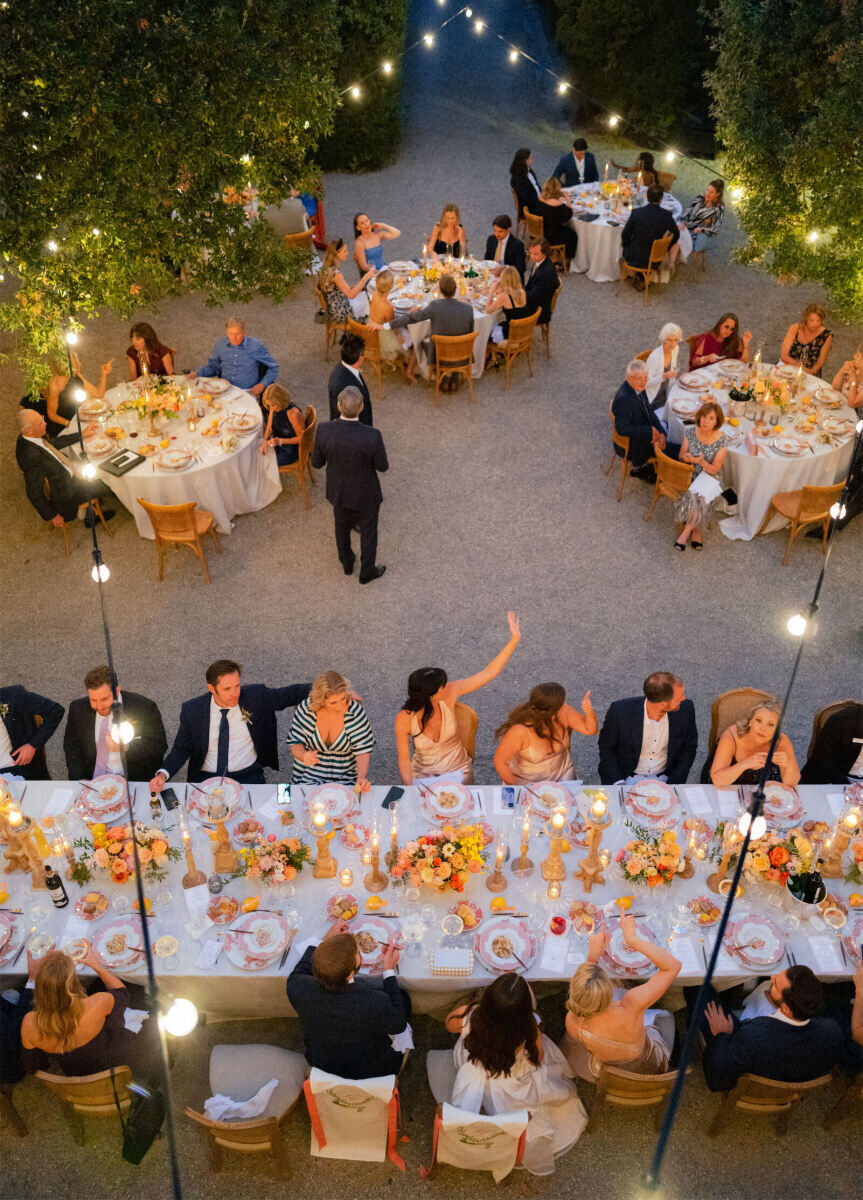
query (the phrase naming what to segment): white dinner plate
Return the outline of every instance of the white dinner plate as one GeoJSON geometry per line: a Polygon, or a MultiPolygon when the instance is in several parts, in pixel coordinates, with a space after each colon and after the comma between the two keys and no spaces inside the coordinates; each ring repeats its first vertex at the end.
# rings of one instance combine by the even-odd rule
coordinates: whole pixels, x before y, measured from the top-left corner
{"type": "Polygon", "coordinates": [[[785,435],[772,438],[772,447],[780,454],[790,457],[798,457],[806,453],[807,447],[807,443],[800,438],[785,435]]]}
{"type": "Polygon", "coordinates": [[[291,928],[286,918],[280,913],[260,912],[245,913],[225,934],[224,943],[226,957],[235,966],[243,970],[256,971],[264,968],[284,951],[291,938],[291,928]]]}
{"type": "MultiPolygon", "coordinates": [[[[654,970],[654,965],[646,956],[628,946],[625,941],[619,922],[614,922],[608,946],[601,959],[602,963],[608,967],[613,974],[640,977],[654,970]]],[[[637,935],[642,939],[655,943],[656,939],[651,929],[644,923],[639,920],[636,924],[637,935]]]]}
{"type": "Polygon", "coordinates": [[[367,969],[374,969],[380,966],[388,942],[400,950],[404,944],[404,937],[398,920],[380,918],[375,916],[363,915],[351,927],[351,932],[358,940],[358,949],[362,959],[362,966],[367,969]],[[374,939],[374,947],[367,939],[374,939]],[[358,936],[363,934],[367,937],[358,936]]]}
{"type": "Polygon", "coordinates": [[[405,260],[396,260],[385,265],[392,272],[404,273],[414,269],[416,269],[416,264],[405,260]]]}
{"type": "Polygon", "coordinates": [[[326,805],[330,820],[336,825],[340,825],[345,822],[357,806],[359,802],[357,795],[352,788],[339,784],[324,784],[315,787],[307,796],[304,803],[307,813],[311,811],[311,805],[318,800],[323,801],[326,805]]]}
{"type": "Polygon", "coordinates": [[[460,820],[473,808],[473,799],[469,788],[458,782],[448,780],[439,783],[431,784],[423,784],[421,789],[422,805],[428,815],[434,820],[440,822],[460,820]]]}
{"type": "Polygon", "coordinates": [[[162,469],[173,471],[178,471],[187,468],[193,461],[193,457],[191,453],[185,450],[177,449],[168,449],[160,452],[155,459],[156,464],[162,469]]]}
{"type": "Polygon", "coordinates": [[[688,390],[703,390],[709,381],[703,376],[695,372],[687,372],[680,376],[678,381],[681,386],[688,390]]]}
{"type": "Polygon", "coordinates": [[[88,457],[92,459],[100,459],[112,453],[116,450],[116,443],[113,439],[103,436],[96,436],[85,441],[85,447],[88,457]]]}
{"type": "Polygon", "coordinates": [[[747,913],[728,923],[723,944],[732,959],[739,960],[748,965],[761,968],[773,965],[779,962],[785,951],[783,935],[778,928],[768,917],[754,913],[747,913]]]}
{"type": "Polygon", "coordinates": [[[683,396],[674,399],[671,404],[672,411],[679,416],[684,417],[692,417],[701,405],[701,400],[696,398],[683,396]]]}
{"type": "Polygon", "coordinates": [[[198,378],[196,381],[198,391],[204,393],[208,393],[213,396],[218,396],[223,394],[229,390],[232,385],[228,381],[218,378],[211,379],[207,378],[198,378]]]}
{"type": "Polygon", "coordinates": [[[75,803],[78,812],[85,820],[98,822],[119,814],[127,807],[126,798],[126,782],[123,776],[108,774],[91,781],[83,787],[75,803]]]}
{"type": "Polygon", "coordinates": [[[660,780],[649,779],[640,781],[631,788],[626,796],[626,806],[637,818],[666,819],[673,811],[677,803],[677,798],[673,787],[660,780]]]}
{"type": "Polygon", "coordinates": [[[240,810],[241,785],[232,778],[210,777],[199,784],[187,785],[187,809],[201,820],[210,820],[208,802],[216,804],[220,802],[226,806],[227,812],[224,819],[228,820],[235,816],[240,810]]]}

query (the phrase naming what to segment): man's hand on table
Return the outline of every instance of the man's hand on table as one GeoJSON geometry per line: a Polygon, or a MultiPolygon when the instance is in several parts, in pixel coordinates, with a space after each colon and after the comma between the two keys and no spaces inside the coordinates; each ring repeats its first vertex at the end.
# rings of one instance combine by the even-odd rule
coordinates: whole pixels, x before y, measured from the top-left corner
{"type": "Polygon", "coordinates": [[[150,780],[149,785],[151,793],[159,794],[162,790],[166,781],[166,777],[162,772],[157,772],[155,776],[150,780]]]}
{"type": "Polygon", "coordinates": [[[734,1025],[732,1018],[723,1011],[716,1003],[711,1001],[706,1005],[705,1014],[711,1034],[716,1035],[720,1033],[733,1033],[734,1025]]]}

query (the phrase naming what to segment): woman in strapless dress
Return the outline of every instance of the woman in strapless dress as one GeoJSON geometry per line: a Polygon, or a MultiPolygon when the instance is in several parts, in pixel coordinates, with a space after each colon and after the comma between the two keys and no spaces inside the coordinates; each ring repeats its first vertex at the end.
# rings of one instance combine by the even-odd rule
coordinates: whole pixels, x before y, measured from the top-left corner
{"type": "Polygon", "coordinates": [[[503,782],[510,785],[533,782],[570,780],[576,777],[570,754],[570,738],[573,731],[589,736],[596,735],[599,726],[590,701],[590,690],[584,695],[581,713],[566,703],[565,689],[559,683],[544,683],[533,688],[527,702],[514,709],[495,733],[501,740],[494,757],[494,766],[503,782]]]}
{"type": "Polygon", "coordinates": [[[395,721],[395,728],[400,776],[404,785],[411,785],[415,779],[460,772],[464,783],[473,783],[473,762],[462,741],[459,733],[455,711],[458,698],[481,688],[498,676],[510,658],[520,639],[519,619],[512,613],[508,613],[510,639],[504,647],[483,670],[467,678],[448,681],[446,672],[439,668],[426,668],[412,672],[408,681],[408,696],[395,721]],[[411,738],[413,742],[413,757],[411,757],[411,738]]]}
{"type": "MultiPolygon", "coordinates": [[[[729,788],[735,785],[758,783],[781,711],[780,701],[772,697],[754,705],[745,718],[723,732],[718,742],[710,769],[710,780],[716,788],[729,788]]],[[[766,779],[795,786],[799,783],[801,772],[796,760],[792,744],[786,734],[780,733],[766,779]]]]}

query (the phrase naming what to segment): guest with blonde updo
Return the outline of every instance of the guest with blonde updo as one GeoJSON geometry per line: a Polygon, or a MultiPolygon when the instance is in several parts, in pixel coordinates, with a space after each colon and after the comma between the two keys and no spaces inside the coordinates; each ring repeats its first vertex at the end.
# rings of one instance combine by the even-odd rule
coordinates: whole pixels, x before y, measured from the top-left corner
{"type": "Polygon", "coordinates": [[[297,706],[288,741],[295,761],[293,779],[297,783],[347,782],[355,785],[359,792],[367,791],[371,786],[367,777],[370,755],[376,741],[363,706],[352,690],[351,682],[336,671],[327,671],[318,676],[313,683],[309,696],[297,706]]]}

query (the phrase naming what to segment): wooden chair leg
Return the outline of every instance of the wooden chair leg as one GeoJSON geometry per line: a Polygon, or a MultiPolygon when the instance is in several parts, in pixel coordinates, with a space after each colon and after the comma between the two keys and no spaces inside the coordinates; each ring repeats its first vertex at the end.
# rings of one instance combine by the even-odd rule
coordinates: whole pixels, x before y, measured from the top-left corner
{"type": "Polygon", "coordinates": [[[707,1133],[708,1137],[713,1138],[718,1135],[729,1114],[735,1107],[737,1094],[737,1088],[725,1094],[708,1128],[707,1133]]]}
{"type": "Polygon", "coordinates": [[[829,529],[831,519],[829,516],[824,519],[823,524],[822,550],[822,554],[826,554],[829,529]]]}
{"type": "Polygon", "coordinates": [[[471,399],[471,403],[476,403],[474,390],[473,386],[472,375],[470,367],[469,367],[466,373],[471,399]]]}
{"type": "Polygon", "coordinates": [[[3,1085],[0,1089],[0,1114],[4,1122],[8,1124],[17,1137],[28,1137],[29,1129],[14,1105],[11,1085],[3,1085]]]}
{"type": "Polygon", "coordinates": [[[93,501],[93,508],[103,528],[104,528],[108,535],[113,537],[113,533],[106,522],[100,501],[97,499],[93,501]]]}
{"type": "Polygon", "coordinates": [[[68,558],[71,552],[69,535],[66,521],[65,523],[60,527],[65,546],[65,554],[68,558]]]}
{"type": "Polygon", "coordinates": [[[863,1098],[861,1091],[863,1084],[863,1075],[858,1074],[846,1087],[842,1094],[821,1124],[821,1128],[825,1130],[840,1122],[852,1111],[861,1105],[863,1098]]]}
{"type": "Polygon", "coordinates": [[[164,577],[164,547],[162,541],[157,538],[158,568],[158,577],[159,581],[163,581],[164,577]]]}
{"type": "Polygon", "coordinates": [[[783,566],[787,565],[791,547],[794,539],[800,528],[796,521],[792,521],[785,553],[782,562],[783,566]]]}
{"type": "Polygon", "coordinates": [[[434,407],[438,407],[438,400],[441,377],[439,368],[436,362],[435,367],[434,382],[435,380],[434,396],[433,403],[434,407]]]}
{"type": "Polygon", "coordinates": [[[613,447],[610,460],[606,468],[603,468],[603,473],[608,476],[614,463],[617,457],[614,447],[613,447]]]}
{"type": "Polygon", "coordinates": [[[768,510],[759,528],[756,533],[756,537],[762,534],[771,520],[775,512],[772,501],[768,508],[768,510]]]}
{"type": "Polygon", "coordinates": [[[383,398],[382,375],[382,364],[379,360],[376,364],[379,388],[379,398],[382,402],[383,398]]]}
{"type": "Polygon", "coordinates": [[[508,392],[509,388],[509,382],[510,368],[512,357],[508,351],[505,357],[505,391],[508,392]]]}
{"type": "Polygon", "coordinates": [[[305,477],[303,472],[298,472],[297,476],[303,498],[304,506],[306,510],[310,509],[310,502],[308,496],[307,487],[305,477]]]}
{"type": "Polygon", "coordinates": [[[209,531],[216,549],[219,554],[222,554],[222,550],[216,529],[214,524],[210,526],[209,531]]]}
{"type": "Polygon", "coordinates": [[[790,1105],[789,1108],[778,1114],[775,1119],[774,1128],[777,1137],[783,1137],[787,1134],[789,1122],[790,1110],[790,1105]]]}
{"type": "Polygon", "coordinates": [[[650,505],[647,513],[643,519],[645,522],[649,521],[651,517],[660,495],[659,488],[659,481],[657,480],[650,505]]]}
{"type": "Polygon", "coordinates": [[[621,461],[621,479],[616,501],[620,504],[628,476],[629,463],[628,459],[624,458],[621,461]]]}
{"type": "Polygon", "coordinates": [[[194,552],[200,560],[206,583],[210,585],[211,581],[209,576],[203,551],[200,541],[197,537],[195,543],[191,545],[194,552]]]}
{"type": "Polygon", "coordinates": [[[529,369],[529,373],[530,377],[533,377],[532,364],[532,342],[527,351],[527,358],[529,369]]]}
{"type": "Polygon", "coordinates": [[[206,1140],[211,1170],[215,1173],[219,1173],[223,1168],[223,1154],[222,1149],[211,1134],[205,1133],[206,1140]]]}

